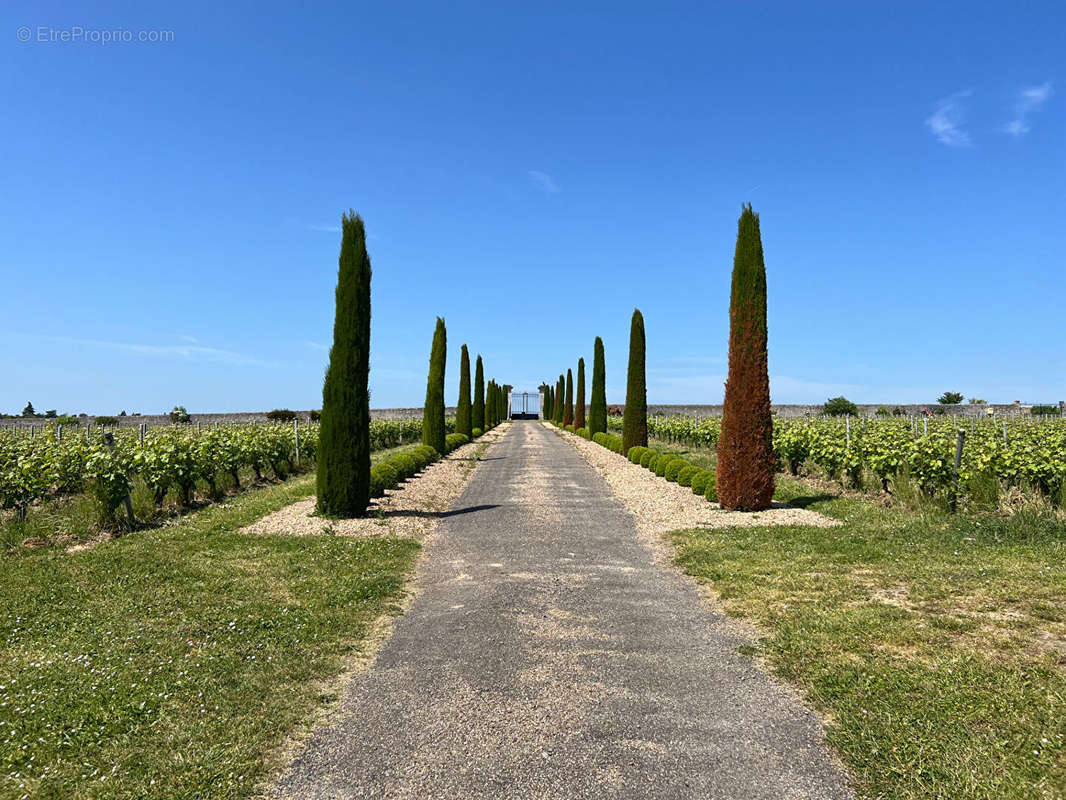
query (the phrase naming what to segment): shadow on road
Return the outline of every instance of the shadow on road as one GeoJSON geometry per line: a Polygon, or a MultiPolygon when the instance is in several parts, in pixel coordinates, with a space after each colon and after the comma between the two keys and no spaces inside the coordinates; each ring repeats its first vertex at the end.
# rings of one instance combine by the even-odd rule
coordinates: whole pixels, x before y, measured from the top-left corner
{"type": "Polygon", "coordinates": [[[402,517],[435,518],[441,519],[466,514],[498,508],[499,504],[485,504],[436,512],[432,511],[412,510],[397,510],[385,511],[383,516],[387,518],[392,517],[402,517]]]}

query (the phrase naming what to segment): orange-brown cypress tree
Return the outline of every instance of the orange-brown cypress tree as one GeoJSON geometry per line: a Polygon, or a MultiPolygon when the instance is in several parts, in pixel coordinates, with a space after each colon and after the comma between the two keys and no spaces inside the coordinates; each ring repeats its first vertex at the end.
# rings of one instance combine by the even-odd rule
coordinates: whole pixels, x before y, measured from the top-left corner
{"type": "Polygon", "coordinates": [[[762,510],[770,507],[774,491],[775,463],[772,442],[772,423],[768,371],[766,278],[759,219],[750,204],[743,207],[739,221],[731,288],[728,378],[726,383],[722,429],[718,445],[717,474],[716,487],[722,508],[744,511],[762,510]]]}

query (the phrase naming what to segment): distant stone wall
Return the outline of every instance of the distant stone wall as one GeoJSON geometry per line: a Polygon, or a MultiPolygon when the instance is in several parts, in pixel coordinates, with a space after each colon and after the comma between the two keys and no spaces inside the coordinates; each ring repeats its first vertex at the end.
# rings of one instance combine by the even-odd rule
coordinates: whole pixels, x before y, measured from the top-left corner
{"type": "MultiPolygon", "coordinates": [[[[235,413],[216,413],[190,414],[190,423],[205,426],[220,424],[236,424],[262,422],[267,422],[266,412],[239,412],[235,413]]],[[[143,423],[153,427],[171,424],[169,415],[163,413],[157,415],[133,415],[115,418],[120,427],[136,427],[143,423]]],[[[371,409],[371,419],[401,419],[420,418],[423,412],[422,408],[392,408],[388,409],[371,409]]],[[[13,425],[19,427],[40,426],[51,421],[45,418],[15,418],[0,419],[0,427],[13,425]]],[[[96,416],[83,416],[79,418],[79,424],[95,423],[96,416]]],[[[295,412],[302,423],[309,420],[309,410],[295,412]]],[[[450,407],[445,409],[446,416],[454,416],[456,408],[450,407]]]]}
{"type": "MultiPolygon", "coordinates": [[[[881,404],[856,404],[862,416],[873,416],[883,407],[891,412],[898,408],[906,415],[911,416],[921,414],[924,410],[943,409],[947,416],[956,415],[962,417],[976,416],[981,417],[988,415],[988,410],[992,409],[997,417],[1027,416],[1032,406],[1017,404],[962,404],[950,405],[928,404],[906,404],[885,403],[881,404]]],[[[648,405],[648,415],[675,415],[697,417],[721,416],[723,412],[723,405],[648,405]]],[[[772,406],[773,413],[782,418],[803,417],[807,415],[816,416],[821,414],[823,406],[819,404],[808,405],[798,404],[777,404],[772,406]]],[[[1066,405],[1062,402],[1058,402],[1059,414],[1066,414],[1066,405]]]]}
{"type": "MultiPolygon", "coordinates": [[[[898,407],[907,415],[921,414],[924,409],[943,408],[946,414],[963,417],[987,415],[989,409],[993,409],[996,417],[1016,417],[1029,415],[1031,406],[1018,404],[958,405],[916,404],[857,404],[861,415],[874,416],[879,408],[887,408],[890,412],[898,407]]],[[[722,405],[660,405],[648,405],[648,415],[699,417],[722,416],[722,405]]],[[[267,422],[266,412],[240,412],[242,413],[190,414],[191,423],[202,425],[267,422]]],[[[782,418],[790,418],[820,415],[822,405],[779,404],[772,406],[773,413],[782,418]]],[[[422,417],[422,408],[389,408],[371,410],[372,419],[408,419],[422,417]]],[[[144,422],[152,427],[170,424],[169,415],[142,415],[136,416],[117,417],[120,426],[137,426],[144,422]]],[[[0,427],[25,427],[46,425],[50,420],[42,418],[15,418],[0,419],[0,427]]],[[[305,422],[309,417],[309,411],[297,411],[298,418],[305,422]]],[[[1058,406],[1060,415],[1066,416],[1066,403],[1059,401],[1058,406]]],[[[96,417],[79,417],[80,424],[95,422],[96,417]]],[[[444,412],[449,416],[455,416],[455,407],[447,407],[444,412]]]]}

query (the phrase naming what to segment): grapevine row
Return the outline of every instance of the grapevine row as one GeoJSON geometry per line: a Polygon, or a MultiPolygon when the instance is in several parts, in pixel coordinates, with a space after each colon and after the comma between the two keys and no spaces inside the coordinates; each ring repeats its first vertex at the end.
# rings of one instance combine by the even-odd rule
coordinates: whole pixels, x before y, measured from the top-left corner
{"type": "MultiPolygon", "coordinates": [[[[887,490],[889,481],[904,473],[910,476],[924,493],[932,495],[950,488],[955,478],[954,457],[960,428],[965,434],[959,477],[960,487],[965,491],[990,478],[1013,487],[1032,487],[1060,500],[1066,484],[1066,420],[1053,419],[1042,422],[989,420],[965,422],[942,417],[920,421],[893,418],[885,419],[799,418],[774,420],[774,450],[781,468],[796,473],[804,462],[811,461],[835,479],[847,479],[857,486],[866,472],[876,475],[887,490]]],[[[721,418],[676,417],[649,417],[648,428],[650,437],[691,447],[716,447],[721,431],[721,418]]],[[[621,419],[610,418],[607,425],[611,431],[621,431],[621,419]]]]}
{"type": "MultiPolygon", "coordinates": [[[[11,509],[22,518],[33,504],[63,495],[92,491],[100,501],[106,516],[113,516],[125,503],[128,516],[133,517],[128,498],[137,478],[151,491],[157,505],[161,505],[167,493],[174,490],[187,505],[199,480],[205,483],[214,495],[216,480],[226,474],[239,489],[241,471],[250,469],[259,480],[267,469],[280,476],[283,466],[293,469],[297,462],[314,462],[318,446],[318,426],[274,425],[225,426],[198,431],[190,426],[147,428],[142,436],[136,428],[98,429],[86,436],[78,429],[48,427],[33,437],[24,433],[0,433],[0,508],[11,509]]],[[[423,421],[417,419],[371,421],[370,427],[371,445],[376,450],[420,440],[423,421]]]]}

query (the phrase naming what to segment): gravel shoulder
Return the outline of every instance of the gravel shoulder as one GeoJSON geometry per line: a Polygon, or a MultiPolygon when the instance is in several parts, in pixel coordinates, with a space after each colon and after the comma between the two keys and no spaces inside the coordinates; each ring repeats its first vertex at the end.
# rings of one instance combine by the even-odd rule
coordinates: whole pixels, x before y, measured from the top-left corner
{"type": "Polygon", "coordinates": [[[387,491],[384,497],[372,500],[365,517],[353,519],[328,519],[314,515],[316,498],[312,496],[269,515],[244,528],[241,532],[250,535],[335,535],[357,537],[376,537],[393,536],[424,540],[433,530],[463,489],[478,465],[481,454],[503,434],[502,428],[495,428],[474,441],[462,446],[394,489],[387,491]]]}
{"type": "Polygon", "coordinates": [[[575,448],[585,461],[599,473],[614,494],[634,518],[641,533],[656,539],[669,532],[686,529],[793,525],[823,527],[840,526],[839,521],[814,511],[775,503],[773,508],[758,512],[729,511],[693,493],[691,489],[669,481],[594,442],[564,430],[542,423],[575,448]]]}

